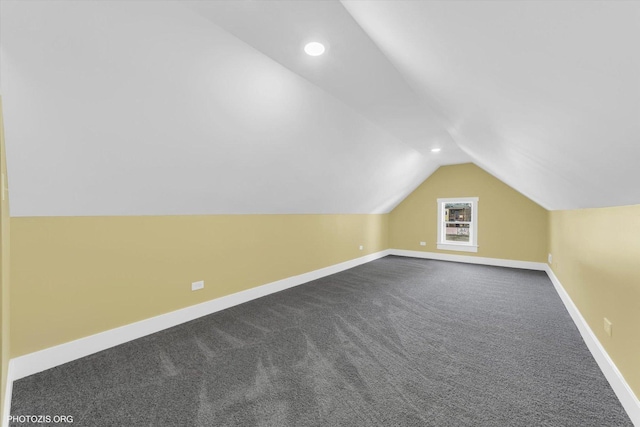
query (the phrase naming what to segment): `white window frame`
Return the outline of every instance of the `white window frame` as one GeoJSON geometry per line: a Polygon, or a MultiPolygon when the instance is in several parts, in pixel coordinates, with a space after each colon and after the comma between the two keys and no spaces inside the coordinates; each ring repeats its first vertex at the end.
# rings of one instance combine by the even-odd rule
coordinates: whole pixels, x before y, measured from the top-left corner
{"type": "Polygon", "coordinates": [[[445,250],[469,252],[478,252],[478,207],[479,197],[459,197],[457,198],[437,198],[438,218],[438,226],[437,249],[441,250],[445,250]],[[472,203],[472,217],[470,225],[470,238],[469,242],[452,242],[446,240],[446,229],[444,213],[446,203],[472,203]]]}

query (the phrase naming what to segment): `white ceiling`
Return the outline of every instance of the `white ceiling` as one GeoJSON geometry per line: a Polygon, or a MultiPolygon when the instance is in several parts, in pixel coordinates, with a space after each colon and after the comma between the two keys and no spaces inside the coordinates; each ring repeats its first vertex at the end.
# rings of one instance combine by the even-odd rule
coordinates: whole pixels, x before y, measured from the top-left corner
{"type": "Polygon", "coordinates": [[[453,125],[451,133],[458,144],[477,164],[548,209],[564,209],[636,204],[640,201],[640,2],[594,1],[365,1],[345,1],[343,5],[422,97],[432,100],[453,125]]]}
{"type": "Polygon", "coordinates": [[[258,213],[388,213],[440,165],[472,161],[550,210],[640,203],[640,2],[455,2],[379,1],[244,1],[142,2],[1,1],[0,80],[4,106],[12,216],[258,213]],[[312,38],[329,46],[324,56],[308,57],[301,49],[312,38]]]}

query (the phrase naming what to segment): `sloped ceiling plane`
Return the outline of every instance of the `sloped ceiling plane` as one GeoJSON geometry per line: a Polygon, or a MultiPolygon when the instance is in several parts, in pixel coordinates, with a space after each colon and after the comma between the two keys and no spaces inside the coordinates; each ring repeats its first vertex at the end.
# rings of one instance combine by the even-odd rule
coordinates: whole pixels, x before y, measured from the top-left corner
{"type": "Polygon", "coordinates": [[[0,78],[4,107],[12,216],[297,213],[387,213],[441,165],[472,162],[550,210],[640,204],[640,2],[393,1],[126,1],[3,1],[0,7],[0,78]],[[323,56],[309,57],[302,49],[308,41],[320,41],[328,48],[323,56]]]}

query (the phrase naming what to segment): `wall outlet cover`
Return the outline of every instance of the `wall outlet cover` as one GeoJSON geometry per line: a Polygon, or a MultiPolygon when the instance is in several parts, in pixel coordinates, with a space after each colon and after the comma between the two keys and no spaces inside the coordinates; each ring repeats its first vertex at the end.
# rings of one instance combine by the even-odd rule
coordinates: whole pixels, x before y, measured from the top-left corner
{"type": "Polygon", "coordinates": [[[198,282],[193,282],[191,287],[192,291],[199,290],[204,288],[204,281],[196,281],[198,282]]]}
{"type": "Polygon", "coordinates": [[[606,318],[604,318],[604,328],[605,332],[608,336],[612,336],[612,323],[606,318]]]}

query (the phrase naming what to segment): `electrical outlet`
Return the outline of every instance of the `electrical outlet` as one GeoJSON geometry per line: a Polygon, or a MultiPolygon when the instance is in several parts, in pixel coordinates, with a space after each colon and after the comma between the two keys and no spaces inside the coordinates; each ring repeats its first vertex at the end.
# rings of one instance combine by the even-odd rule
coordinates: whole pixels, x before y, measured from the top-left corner
{"type": "Polygon", "coordinates": [[[548,255],[548,264],[551,265],[553,260],[552,254],[550,252],[548,255]]]}
{"type": "Polygon", "coordinates": [[[420,244],[420,246],[426,246],[426,242],[421,241],[420,244]]]}
{"type": "Polygon", "coordinates": [[[201,281],[193,282],[191,287],[192,291],[199,290],[204,288],[204,282],[203,280],[201,281]]]}
{"type": "Polygon", "coordinates": [[[612,336],[612,323],[606,318],[604,318],[604,329],[606,334],[610,337],[612,336]]]}
{"type": "Polygon", "coordinates": [[[360,249],[362,251],[364,248],[363,244],[362,246],[361,244],[359,247],[359,251],[360,249]]]}

